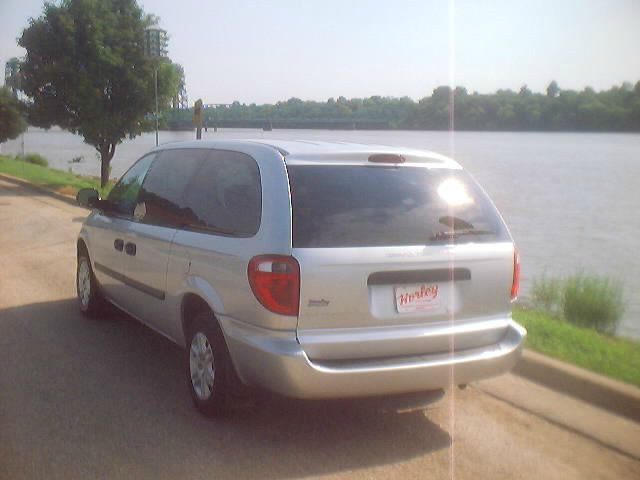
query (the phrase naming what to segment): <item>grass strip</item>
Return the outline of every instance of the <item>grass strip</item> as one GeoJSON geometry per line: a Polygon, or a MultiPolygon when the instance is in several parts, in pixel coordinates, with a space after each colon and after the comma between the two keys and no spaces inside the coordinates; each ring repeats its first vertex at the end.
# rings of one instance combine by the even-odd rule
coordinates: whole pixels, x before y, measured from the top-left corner
{"type": "Polygon", "coordinates": [[[4,173],[30,182],[37,185],[62,193],[69,195],[75,195],[80,188],[94,188],[98,190],[104,198],[112,186],[111,182],[103,189],[100,188],[100,180],[94,177],[82,176],[18,160],[5,156],[0,156],[0,173],[4,173]]]}
{"type": "Polygon", "coordinates": [[[545,313],[516,306],[513,312],[513,318],[528,330],[528,336],[525,346],[535,351],[630,384],[640,386],[640,343],[629,339],[614,337],[602,334],[588,328],[578,327],[560,319],[555,318],[545,313]]]}

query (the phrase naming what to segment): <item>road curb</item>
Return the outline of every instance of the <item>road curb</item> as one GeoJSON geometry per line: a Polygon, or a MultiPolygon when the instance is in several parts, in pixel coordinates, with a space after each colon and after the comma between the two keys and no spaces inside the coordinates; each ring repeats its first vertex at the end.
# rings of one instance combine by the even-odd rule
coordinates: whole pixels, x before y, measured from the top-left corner
{"type": "Polygon", "coordinates": [[[54,191],[43,186],[38,185],[23,179],[18,178],[4,173],[0,173],[0,179],[35,190],[53,197],[57,199],[77,207],[85,208],[80,205],[76,203],[75,197],[57,192],[54,191]]]}
{"type": "Polygon", "coordinates": [[[635,387],[557,360],[529,350],[525,349],[521,361],[513,368],[513,373],[557,391],[571,396],[635,421],[640,423],[640,389],[635,387]]]}

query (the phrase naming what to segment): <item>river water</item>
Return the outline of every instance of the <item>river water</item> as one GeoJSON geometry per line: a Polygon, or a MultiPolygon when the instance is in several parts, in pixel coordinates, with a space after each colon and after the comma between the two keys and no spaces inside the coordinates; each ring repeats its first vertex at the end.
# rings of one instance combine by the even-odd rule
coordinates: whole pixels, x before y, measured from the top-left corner
{"type": "MultiPolygon", "coordinates": [[[[260,130],[224,129],[217,132],[203,132],[203,139],[259,138],[312,139],[386,144],[427,149],[453,157],[474,175],[493,199],[508,224],[521,253],[522,269],[522,297],[527,298],[532,279],[540,275],[563,276],[580,271],[616,277],[624,282],[627,308],[618,334],[640,339],[640,134],[530,133],[442,132],[278,130],[266,133],[260,130]]],[[[95,151],[78,137],[63,131],[31,129],[24,136],[24,151],[41,153],[48,158],[51,167],[98,176],[99,164],[95,151]],[[69,163],[74,157],[83,157],[79,163],[69,163]]],[[[138,158],[155,145],[155,136],[151,132],[118,145],[112,165],[114,176],[119,176],[138,158]]],[[[162,132],[159,143],[194,139],[194,132],[162,132]]],[[[1,145],[4,154],[20,153],[23,144],[19,138],[1,145]]]]}

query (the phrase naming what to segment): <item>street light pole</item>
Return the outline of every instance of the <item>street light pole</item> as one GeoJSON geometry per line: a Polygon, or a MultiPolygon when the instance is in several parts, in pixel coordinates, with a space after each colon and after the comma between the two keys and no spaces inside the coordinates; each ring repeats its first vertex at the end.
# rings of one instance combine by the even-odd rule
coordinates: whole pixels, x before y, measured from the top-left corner
{"type": "Polygon", "coordinates": [[[158,108],[158,71],[157,66],[154,70],[155,90],[155,122],[156,126],[155,139],[156,146],[158,146],[159,142],[159,137],[158,139],[159,134],[158,131],[159,131],[158,108]]]}

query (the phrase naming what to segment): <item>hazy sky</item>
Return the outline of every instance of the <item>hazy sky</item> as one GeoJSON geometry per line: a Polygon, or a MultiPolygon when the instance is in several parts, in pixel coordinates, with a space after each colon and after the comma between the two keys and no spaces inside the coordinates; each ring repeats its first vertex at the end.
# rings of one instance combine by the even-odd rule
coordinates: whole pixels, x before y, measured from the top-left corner
{"type": "MultiPolygon", "coordinates": [[[[640,0],[386,0],[251,0],[216,1],[212,0],[147,0],[141,3],[146,11],[161,16],[161,26],[170,33],[169,54],[172,60],[184,65],[190,104],[200,96],[206,103],[229,103],[235,100],[246,103],[269,103],[295,96],[304,99],[325,100],[330,97],[406,96],[416,99],[429,95],[434,87],[450,83],[452,77],[470,91],[490,92],[500,88],[517,89],[525,83],[534,91],[542,91],[553,78],[564,88],[580,89],[589,85],[599,90],[627,81],[640,81],[640,0]]],[[[43,0],[0,0],[0,63],[24,53],[15,43],[30,16],[40,16],[43,0]]]]}

